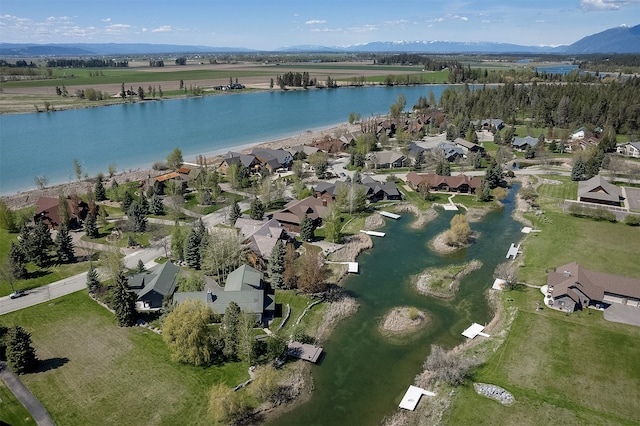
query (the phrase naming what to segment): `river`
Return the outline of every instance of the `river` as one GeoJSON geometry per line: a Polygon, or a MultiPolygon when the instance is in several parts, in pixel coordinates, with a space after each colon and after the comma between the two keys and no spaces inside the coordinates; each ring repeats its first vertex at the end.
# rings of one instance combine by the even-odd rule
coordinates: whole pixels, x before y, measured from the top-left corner
{"type": "Polygon", "coordinates": [[[78,160],[84,172],[91,176],[99,172],[106,173],[110,164],[115,164],[119,171],[151,166],[155,161],[164,159],[176,147],[181,149],[185,158],[194,158],[199,154],[223,153],[233,147],[274,140],[312,130],[326,128],[346,122],[351,112],[360,113],[363,118],[378,114],[386,114],[401,92],[406,96],[408,110],[421,96],[427,97],[431,90],[438,100],[447,85],[430,85],[426,86],[346,88],[321,90],[250,93],[156,101],[46,113],[0,115],[0,194],[4,195],[33,188],[35,176],[46,176],[51,185],[75,180],[74,159],[78,160]]]}
{"type": "Polygon", "coordinates": [[[516,188],[512,188],[502,210],[491,212],[480,222],[471,224],[472,231],[480,233],[477,242],[469,248],[450,255],[440,255],[431,251],[427,244],[436,235],[449,227],[449,222],[455,213],[443,211],[422,230],[410,228],[411,215],[404,215],[399,221],[387,220],[386,237],[375,239],[373,248],[359,256],[360,274],[346,279],[344,286],[357,300],[360,306],[356,314],[340,323],[325,346],[325,353],[319,365],[312,366],[314,389],[310,400],[275,420],[273,425],[374,425],[395,411],[405,391],[419,372],[433,343],[449,349],[463,341],[462,331],[474,322],[487,323],[491,317],[485,294],[493,282],[493,272],[498,263],[503,262],[509,245],[521,239],[520,224],[512,218],[516,188]],[[473,259],[482,261],[484,266],[465,277],[454,300],[446,301],[418,294],[411,285],[410,278],[426,268],[466,262],[473,259]],[[414,306],[430,315],[431,323],[415,337],[401,342],[392,342],[378,332],[379,323],[387,312],[398,306],[414,306]]]}

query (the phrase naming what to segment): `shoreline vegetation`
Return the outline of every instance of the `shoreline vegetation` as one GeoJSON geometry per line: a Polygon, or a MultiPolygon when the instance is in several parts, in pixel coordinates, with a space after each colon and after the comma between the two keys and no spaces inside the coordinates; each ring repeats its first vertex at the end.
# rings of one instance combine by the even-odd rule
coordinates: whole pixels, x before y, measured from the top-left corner
{"type": "Polygon", "coordinates": [[[461,279],[472,272],[479,269],[483,266],[482,262],[478,260],[472,260],[472,261],[461,264],[440,268],[430,268],[426,269],[419,275],[412,277],[416,290],[421,294],[447,299],[454,298],[459,286],[461,279]]]}

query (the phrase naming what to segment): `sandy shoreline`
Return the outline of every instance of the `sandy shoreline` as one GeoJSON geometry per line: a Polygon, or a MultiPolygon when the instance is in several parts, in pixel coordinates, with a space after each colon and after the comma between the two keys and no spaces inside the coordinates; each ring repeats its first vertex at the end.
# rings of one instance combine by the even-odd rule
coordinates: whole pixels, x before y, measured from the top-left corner
{"type": "MultiPolygon", "coordinates": [[[[342,134],[360,129],[360,125],[351,125],[344,123],[329,127],[310,130],[274,140],[244,144],[208,152],[203,154],[207,159],[207,164],[215,164],[221,160],[223,154],[229,151],[248,153],[255,147],[275,149],[307,144],[323,138],[328,135],[342,134]]],[[[39,197],[56,197],[61,193],[66,196],[74,194],[82,195],[95,185],[92,178],[85,180],[55,184],[42,189],[31,189],[0,197],[9,208],[15,210],[35,205],[39,197]]],[[[122,183],[128,181],[134,181],[156,176],[163,173],[152,169],[150,165],[146,167],[140,167],[116,174],[111,178],[106,179],[105,186],[109,187],[112,180],[122,183]]],[[[185,157],[185,163],[195,163],[195,157],[185,157]]]]}

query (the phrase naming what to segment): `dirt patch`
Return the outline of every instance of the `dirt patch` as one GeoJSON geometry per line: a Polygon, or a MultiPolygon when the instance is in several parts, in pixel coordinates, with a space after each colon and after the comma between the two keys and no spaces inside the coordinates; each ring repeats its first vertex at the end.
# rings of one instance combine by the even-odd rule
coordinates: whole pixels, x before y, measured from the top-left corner
{"type": "Polygon", "coordinates": [[[400,204],[396,206],[396,213],[405,212],[410,213],[414,215],[415,219],[411,224],[411,228],[415,229],[419,229],[425,226],[429,222],[437,217],[438,214],[436,210],[432,209],[425,211],[420,211],[416,205],[406,203],[408,204],[400,204]]]}
{"type": "Polygon", "coordinates": [[[428,314],[413,307],[398,307],[393,309],[385,315],[379,326],[379,332],[385,336],[392,336],[396,337],[411,334],[427,326],[430,321],[428,314]]]}
{"type": "Polygon", "coordinates": [[[461,279],[473,271],[482,267],[482,261],[474,260],[465,264],[456,266],[451,266],[443,268],[431,268],[427,269],[414,278],[417,291],[422,294],[443,298],[453,298],[457,291],[461,279]]]}
{"type": "Polygon", "coordinates": [[[496,208],[491,207],[487,207],[481,208],[473,207],[475,208],[468,208],[466,213],[469,223],[475,223],[480,222],[484,217],[484,216],[496,208]]]}

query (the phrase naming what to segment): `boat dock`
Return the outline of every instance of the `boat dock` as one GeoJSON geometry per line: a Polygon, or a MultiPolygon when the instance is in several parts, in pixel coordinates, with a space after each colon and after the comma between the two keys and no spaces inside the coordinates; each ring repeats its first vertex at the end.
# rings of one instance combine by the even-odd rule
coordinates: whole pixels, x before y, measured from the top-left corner
{"type": "Polygon", "coordinates": [[[384,232],[372,231],[364,230],[360,230],[361,233],[364,233],[371,236],[384,237],[385,235],[385,233],[384,232]]]}
{"type": "Polygon", "coordinates": [[[394,219],[398,220],[401,216],[397,214],[392,213],[385,211],[378,211],[378,212],[380,215],[394,219]]]}
{"type": "Polygon", "coordinates": [[[519,252],[520,246],[520,244],[517,246],[516,247],[514,243],[512,243],[506,255],[507,260],[508,259],[512,257],[514,260],[519,252]]]}
{"type": "Polygon", "coordinates": [[[485,326],[482,325],[477,323],[473,323],[472,325],[462,332],[462,335],[470,339],[474,338],[478,335],[485,337],[489,337],[491,336],[487,334],[482,332],[484,330],[485,326]]]}
{"type": "Polygon", "coordinates": [[[433,396],[437,395],[434,392],[428,391],[412,385],[410,385],[403,398],[399,405],[400,408],[406,409],[412,411],[415,409],[422,395],[433,396]]]}
{"type": "Polygon", "coordinates": [[[316,363],[322,353],[323,348],[314,345],[301,343],[301,342],[294,341],[288,344],[287,355],[314,363],[316,363]]]}

